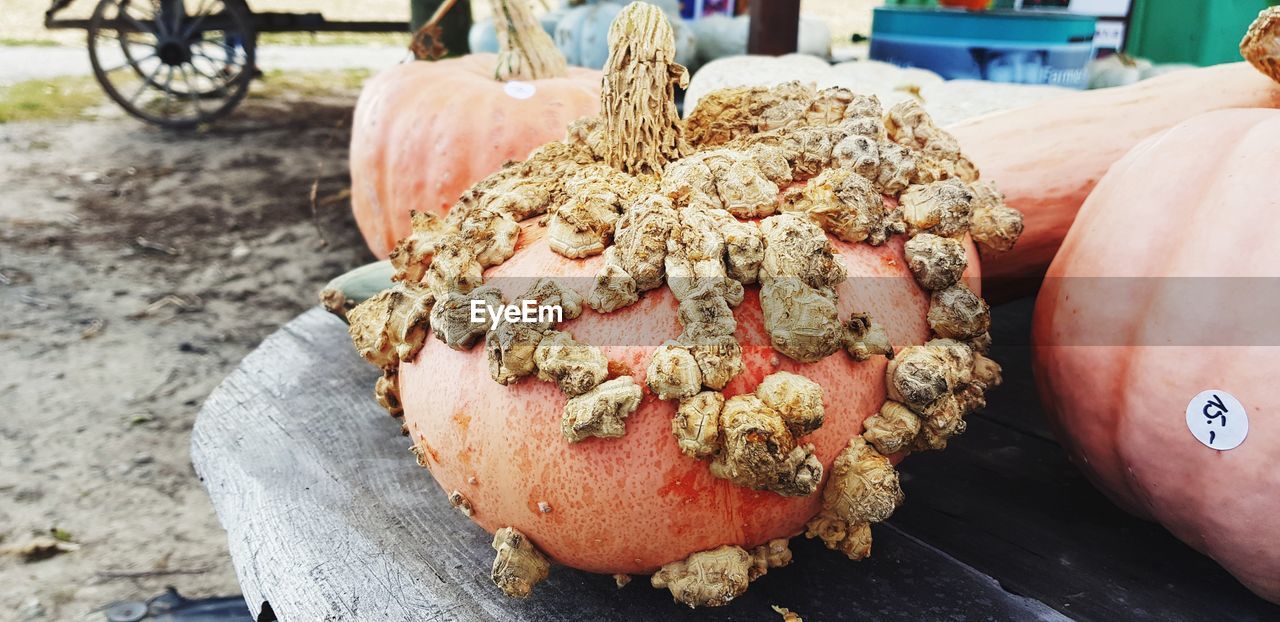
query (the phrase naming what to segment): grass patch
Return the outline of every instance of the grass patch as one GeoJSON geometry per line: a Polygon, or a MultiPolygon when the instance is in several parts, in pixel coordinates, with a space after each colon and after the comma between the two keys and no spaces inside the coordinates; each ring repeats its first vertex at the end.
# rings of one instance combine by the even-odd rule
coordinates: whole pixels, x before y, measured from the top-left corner
{"type": "Polygon", "coordinates": [[[0,123],[23,121],[78,119],[86,117],[89,109],[103,104],[108,99],[92,76],[69,76],[50,79],[25,81],[8,86],[0,86],[0,123]]]}
{"type": "Polygon", "coordinates": [[[64,44],[58,41],[50,39],[36,38],[31,39],[23,38],[0,37],[0,46],[25,46],[48,47],[60,47],[64,44]]]}
{"type": "MultiPolygon", "coordinates": [[[[67,76],[49,79],[25,81],[8,86],[0,86],[0,124],[14,122],[33,121],[75,120],[91,118],[90,110],[110,102],[93,76],[67,76]]],[[[248,97],[254,100],[271,100],[276,99],[303,100],[337,96],[354,96],[373,72],[367,69],[348,69],[306,72],[269,71],[251,85],[248,97]]]]}
{"type": "Polygon", "coordinates": [[[364,82],[372,75],[371,69],[350,69],[303,72],[287,72],[279,70],[266,71],[262,77],[251,87],[248,97],[254,99],[298,98],[302,99],[358,93],[364,82]]]}
{"type": "Polygon", "coordinates": [[[258,45],[290,45],[297,46],[320,45],[378,45],[403,47],[408,48],[410,41],[407,22],[404,33],[363,33],[341,32],[319,32],[315,33],[299,32],[260,33],[258,37],[258,45]]]}

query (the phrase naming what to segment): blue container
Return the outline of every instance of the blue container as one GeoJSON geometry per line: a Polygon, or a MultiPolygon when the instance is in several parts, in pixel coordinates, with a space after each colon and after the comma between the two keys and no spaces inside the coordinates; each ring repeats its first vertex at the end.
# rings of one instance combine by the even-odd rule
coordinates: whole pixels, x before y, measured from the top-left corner
{"type": "Polygon", "coordinates": [[[973,11],[900,7],[881,7],[874,10],[870,54],[871,58],[904,66],[929,69],[948,79],[977,79],[1009,83],[1044,84],[1083,89],[1087,84],[1087,65],[1092,56],[1092,41],[1096,27],[1096,17],[1044,11],[973,11]]]}

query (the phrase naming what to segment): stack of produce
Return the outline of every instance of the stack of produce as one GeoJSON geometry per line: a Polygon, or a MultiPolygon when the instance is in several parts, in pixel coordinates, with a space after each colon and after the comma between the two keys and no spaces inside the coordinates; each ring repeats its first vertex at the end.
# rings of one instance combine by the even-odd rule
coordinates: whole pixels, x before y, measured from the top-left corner
{"type": "Polygon", "coordinates": [[[395,285],[346,312],[356,350],[384,371],[374,395],[403,425],[418,458],[460,511],[494,534],[493,580],[506,594],[523,597],[548,574],[551,561],[628,580],[630,574],[652,574],[651,583],[689,606],[721,606],[744,592],[750,581],[792,560],[787,539],[803,533],[856,560],[870,555],[872,526],[888,518],[904,496],[894,465],[910,452],[943,449],[1000,379],[1000,367],[986,356],[990,315],[977,290],[977,246],[990,255],[1008,251],[1021,231],[1021,218],[977,172],[956,141],[911,100],[884,109],[874,96],[798,83],[711,92],[683,122],[676,114],[674,90],[686,82],[667,15],[652,5],[632,2],[612,22],[600,115],[574,122],[566,135],[474,184],[444,217],[420,211],[391,256],[395,285]],[[556,308],[561,314],[519,318],[510,310],[556,308]]]}
{"type": "MultiPolygon", "coordinates": [[[[870,555],[872,525],[887,519],[904,497],[894,466],[912,452],[945,448],[1000,379],[1000,366],[988,357],[990,315],[978,287],[1008,296],[1040,287],[1034,322],[1035,376],[1056,432],[1077,465],[1111,498],[1211,556],[1262,597],[1280,601],[1280,522],[1275,521],[1280,404],[1269,384],[1280,365],[1278,200],[1273,180],[1280,158],[1280,7],[1262,12],[1241,45],[1246,62],[1175,72],[1125,86],[1051,97],[942,128],[922,107],[954,87],[955,117],[1006,104],[1026,87],[940,82],[926,72],[906,74],[867,62],[844,68],[798,57],[743,57],[709,63],[690,87],[687,119],[675,115],[674,91],[688,79],[667,14],[649,4],[620,7],[610,27],[599,115],[577,119],[559,139],[419,210],[390,253],[395,284],[345,312],[356,349],[383,372],[373,393],[403,423],[414,452],[458,509],[494,534],[493,580],[507,595],[526,597],[555,562],[627,580],[640,573],[690,607],[724,605],[767,571],[791,562],[787,539],[803,533],[856,560],[870,555]],[[507,313],[527,305],[560,309],[562,316],[524,320],[507,313]]],[[[406,161],[368,157],[368,176],[408,197],[423,191],[406,161]]],[[[512,21],[542,49],[550,43],[529,13],[512,21]]],[[[423,120],[421,107],[403,112],[402,135],[423,120]]],[[[415,144],[384,130],[384,152],[415,144]]],[[[376,127],[381,117],[365,112],[357,122],[376,127]]]]}

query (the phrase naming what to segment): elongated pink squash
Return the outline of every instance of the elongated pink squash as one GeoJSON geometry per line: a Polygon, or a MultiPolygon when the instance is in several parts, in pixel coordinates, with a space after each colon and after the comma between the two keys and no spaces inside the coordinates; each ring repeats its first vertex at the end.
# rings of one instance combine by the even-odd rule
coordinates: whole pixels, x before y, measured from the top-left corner
{"type": "MultiPolygon", "coordinates": [[[[1110,169],[1086,201],[1051,266],[1037,301],[1033,327],[1035,375],[1052,424],[1077,466],[1113,500],[1134,514],[1160,522],[1180,539],[1218,561],[1248,587],[1268,600],[1280,601],[1280,405],[1276,387],[1280,356],[1276,326],[1280,292],[1273,284],[1280,275],[1280,194],[1275,183],[1280,164],[1280,110],[1224,110],[1198,116],[1140,144],[1110,169]],[[1241,445],[1220,452],[1194,437],[1186,412],[1195,395],[1207,390],[1226,392],[1238,399],[1246,411],[1227,413],[1235,427],[1247,416],[1249,433],[1241,445]]],[[[1192,418],[1197,426],[1211,422],[1197,403],[1192,418]]],[[[1211,429],[1225,434],[1225,424],[1211,429]]]]}
{"type": "Polygon", "coordinates": [[[1115,162],[1142,140],[1206,111],[1241,108],[1280,108],[1280,85],[1243,62],[1172,73],[1128,86],[1083,92],[1043,101],[1024,108],[980,117],[949,127],[980,170],[983,178],[995,183],[1006,196],[1008,205],[1023,212],[1025,228],[1016,248],[999,256],[984,258],[984,287],[990,300],[1010,299],[1034,291],[1090,191],[1115,162]]]}

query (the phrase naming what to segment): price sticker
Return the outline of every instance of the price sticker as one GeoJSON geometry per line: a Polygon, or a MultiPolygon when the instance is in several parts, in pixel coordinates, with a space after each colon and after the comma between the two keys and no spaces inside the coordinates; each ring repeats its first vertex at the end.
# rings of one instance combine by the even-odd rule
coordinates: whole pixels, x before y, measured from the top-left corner
{"type": "Polygon", "coordinates": [[[1186,423],[1193,436],[1207,447],[1222,451],[1234,449],[1244,441],[1248,433],[1249,422],[1246,410],[1238,399],[1226,391],[1212,389],[1199,392],[1186,406],[1186,423]]]}
{"type": "Polygon", "coordinates": [[[507,82],[504,86],[504,90],[506,94],[513,98],[522,100],[531,98],[536,93],[536,87],[532,84],[528,82],[512,80],[507,82]]]}

